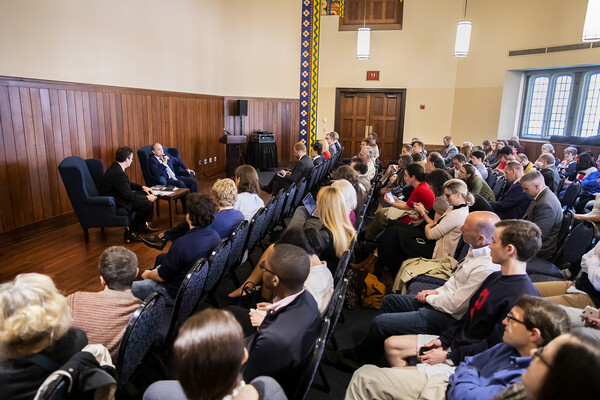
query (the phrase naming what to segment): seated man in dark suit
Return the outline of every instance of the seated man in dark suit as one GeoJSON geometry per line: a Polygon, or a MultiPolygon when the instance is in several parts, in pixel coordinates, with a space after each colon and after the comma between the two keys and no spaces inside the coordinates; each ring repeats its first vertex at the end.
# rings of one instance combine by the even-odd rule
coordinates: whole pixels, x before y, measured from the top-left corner
{"type": "Polygon", "coordinates": [[[182,188],[189,188],[192,193],[198,191],[198,183],[194,176],[194,171],[187,168],[183,161],[176,157],[167,155],[164,152],[162,145],[159,143],[155,143],[152,147],[153,156],[149,158],[149,164],[150,172],[161,181],[164,186],[170,185],[182,188]]]}
{"type": "Polygon", "coordinates": [[[125,171],[131,164],[133,160],[133,152],[131,148],[127,147],[120,147],[116,152],[115,161],[106,171],[98,188],[100,196],[110,196],[114,198],[117,205],[130,211],[134,211],[135,215],[129,227],[125,232],[124,237],[125,242],[140,241],[142,234],[156,230],[148,227],[147,222],[152,221],[153,209],[153,202],[157,199],[150,188],[134,183],[130,183],[128,176],[125,171]]]}
{"type": "Polygon", "coordinates": [[[272,253],[259,265],[263,272],[263,285],[274,294],[273,304],[259,303],[258,308],[264,307],[267,313],[256,334],[250,337],[248,344],[249,358],[243,371],[243,379],[248,382],[260,375],[269,376],[277,380],[289,398],[294,394],[305,367],[310,358],[320,327],[320,316],[316,302],[311,294],[305,290],[304,283],[309,274],[310,262],[308,254],[299,247],[287,244],[279,244],[274,247],[272,253]]]}
{"type": "MultiPolygon", "coordinates": [[[[549,171],[552,177],[553,188],[556,188],[561,178],[560,178],[559,174],[555,165],[555,159],[552,154],[543,153],[539,157],[535,163],[535,167],[541,171],[545,176],[544,171],[549,171]]],[[[546,181],[546,185],[550,187],[549,182],[546,181]]]]}
{"type": "Polygon", "coordinates": [[[144,271],[141,276],[143,280],[134,282],[131,289],[134,296],[143,300],[153,292],[158,292],[164,295],[168,304],[173,304],[180,286],[186,275],[198,259],[209,257],[212,251],[221,241],[219,234],[211,227],[217,207],[210,196],[193,193],[188,196],[188,211],[186,215],[186,220],[189,226],[189,231],[178,239],[174,241],[166,254],[162,253],[157,256],[155,263],[155,268],[144,271]]]}
{"type": "Polygon", "coordinates": [[[294,167],[292,171],[286,170],[282,170],[275,174],[267,186],[260,187],[262,190],[271,194],[277,194],[281,188],[286,189],[293,183],[298,183],[302,178],[308,176],[314,166],[313,160],[306,154],[306,146],[301,142],[297,142],[294,146],[294,156],[298,157],[299,161],[294,167]]]}
{"type": "Polygon", "coordinates": [[[322,150],[323,146],[318,141],[311,146],[312,148],[311,157],[313,158],[314,166],[316,166],[324,162],[326,159],[322,152],[322,150]]]}
{"type": "Polygon", "coordinates": [[[523,175],[523,166],[517,161],[513,160],[506,163],[505,170],[505,175],[507,180],[506,184],[508,187],[497,201],[489,203],[478,195],[476,195],[476,205],[470,207],[470,211],[490,211],[496,213],[502,220],[509,219],[518,219],[522,218],[532,199],[525,193],[519,181],[523,175]]]}
{"type": "Polygon", "coordinates": [[[542,235],[542,246],[537,255],[538,257],[549,258],[554,254],[557,244],[558,237],[562,223],[563,210],[560,202],[556,196],[545,184],[543,175],[538,171],[533,171],[524,175],[521,179],[521,184],[524,192],[532,199],[531,203],[525,213],[523,219],[533,222],[540,228],[542,235]]]}

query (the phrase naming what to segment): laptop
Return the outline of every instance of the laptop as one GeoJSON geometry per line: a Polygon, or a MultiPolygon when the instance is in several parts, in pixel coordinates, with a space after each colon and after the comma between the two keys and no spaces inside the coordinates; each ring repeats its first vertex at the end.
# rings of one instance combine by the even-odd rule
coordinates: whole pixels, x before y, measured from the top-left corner
{"type": "Polygon", "coordinates": [[[302,201],[307,210],[310,214],[310,215],[318,218],[319,214],[318,214],[316,202],[311,193],[308,193],[304,198],[302,201]]]}

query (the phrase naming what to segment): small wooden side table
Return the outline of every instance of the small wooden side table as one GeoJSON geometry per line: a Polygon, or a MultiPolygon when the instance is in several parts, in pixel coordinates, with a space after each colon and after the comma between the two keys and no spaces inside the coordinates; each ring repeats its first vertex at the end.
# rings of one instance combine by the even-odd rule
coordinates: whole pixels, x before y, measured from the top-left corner
{"type": "Polygon", "coordinates": [[[173,228],[173,205],[176,199],[186,195],[190,192],[188,188],[178,188],[173,191],[161,191],[153,190],[153,191],[157,198],[156,203],[156,212],[157,216],[160,216],[159,211],[159,207],[158,200],[164,200],[168,202],[169,210],[169,226],[173,228]]]}

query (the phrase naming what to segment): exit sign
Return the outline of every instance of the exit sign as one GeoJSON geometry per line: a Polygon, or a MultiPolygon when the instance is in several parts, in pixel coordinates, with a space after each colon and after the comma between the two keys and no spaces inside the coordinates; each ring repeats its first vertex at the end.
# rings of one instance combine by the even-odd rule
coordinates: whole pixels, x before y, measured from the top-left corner
{"type": "Polygon", "coordinates": [[[366,80],[369,81],[379,81],[379,72],[381,71],[367,71],[366,80]]]}

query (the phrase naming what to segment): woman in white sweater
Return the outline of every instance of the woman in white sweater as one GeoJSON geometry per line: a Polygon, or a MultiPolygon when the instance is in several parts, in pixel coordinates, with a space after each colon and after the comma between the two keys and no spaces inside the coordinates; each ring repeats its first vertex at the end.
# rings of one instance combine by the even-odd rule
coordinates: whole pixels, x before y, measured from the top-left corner
{"type": "Polygon", "coordinates": [[[235,180],[238,191],[237,199],[233,208],[241,212],[248,222],[260,208],[264,207],[264,201],[260,198],[258,194],[260,186],[257,171],[250,165],[242,165],[235,170],[235,180]]]}

